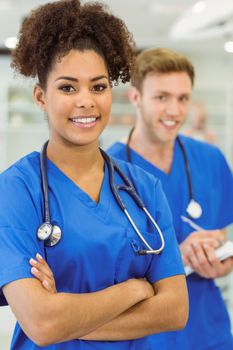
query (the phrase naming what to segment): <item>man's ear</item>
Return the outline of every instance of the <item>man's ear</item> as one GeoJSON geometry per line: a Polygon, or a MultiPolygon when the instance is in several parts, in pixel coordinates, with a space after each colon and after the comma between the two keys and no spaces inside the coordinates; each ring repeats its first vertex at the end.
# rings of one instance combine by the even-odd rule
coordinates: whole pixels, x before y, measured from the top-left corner
{"type": "Polygon", "coordinates": [[[37,104],[42,111],[46,111],[46,103],[45,92],[39,84],[36,84],[34,87],[33,91],[33,95],[35,103],[37,104]]]}
{"type": "Polygon", "coordinates": [[[133,86],[131,86],[128,92],[128,96],[131,103],[137,108],[140,106],[141,96],[141,94],[137,88],[133,86]]]}

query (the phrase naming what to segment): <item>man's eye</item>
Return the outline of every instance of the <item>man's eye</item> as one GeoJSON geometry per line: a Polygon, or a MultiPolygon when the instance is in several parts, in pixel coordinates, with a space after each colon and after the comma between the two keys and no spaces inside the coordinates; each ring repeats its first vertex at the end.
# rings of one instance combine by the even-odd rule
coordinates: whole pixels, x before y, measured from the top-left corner
{"type": "Polygon", "coordinates": [[[163,95],[157,95],[159,96],[155,96],[155,100],[156,99],[160,101],[165,101],[165,96],[163,95]]]}
{"type": "Polygon", "coordinates": [[[76,90],[70,85],[64,85],[58,88],[64,92],[69,92],[67,93],[72,92],[76,90]]]}
{"type": "Polygon", "coordinates": [[[180,98],[181,102],[188,102],[190,99],[190,97],[188,96],[184,96],[180,98]]]}

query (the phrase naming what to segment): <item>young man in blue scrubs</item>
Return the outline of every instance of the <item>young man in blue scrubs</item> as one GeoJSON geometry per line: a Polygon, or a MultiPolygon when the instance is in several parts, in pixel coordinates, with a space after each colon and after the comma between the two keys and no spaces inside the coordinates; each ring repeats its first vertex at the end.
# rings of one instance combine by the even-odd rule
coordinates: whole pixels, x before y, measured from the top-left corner
{"type": "MultiPolygon", "coordinates": [[[[20,31],[18,44],[13,56],[13,67],[24,76],[39,79],[34,89],[34,99],[38,106],[46,113],[50,134],[42,159],[37,151],[24,157],[0,175],[0,301],[10,305],[18,321],[13,337],[11,350],[47,349],[54,350],[142,350],[149,349],[147,336],[154,333],[183,328],[188,318],[188,296],[182,262],[172,223],[172,217],[159,181],[139,168],[122,161],[116,161],[123,173],[135,184],[137,192],[160,227],[164,236],[165,246],[161,254],[139,254],[146,248],[115,199],[111,183],[122,184],[123,179],[116,173],[111,177],[110,161],[106,162],[107,156],[99,149],[99,138],[109,119],[112,100],[112,87],[116,81],[128,82],[134,59],[132,39],[123,21],[113,15],[100,3],[87,3],[83,5],[77,0],[64,0],[48,3],[36,9],[24,20],[20,31]],[[38,281],[40,274],[36,258],[41,262],[43,258],[47,260],[55,278],[57,293],[50,293],[46,288],[48,280],[38,281]],[[45,195],[47,189],[50,213],[45,214],[45,195]],[[50,236],[51,224],[56,226],[55,233],[50,236]],[[42,186],[42,180],[47,177],[48,183],[42,186]],[[58,226],[62,233],[59,241],[58,226]],[[178,316],[173,311],[178,310],[178,316]]],[[[128,192],[122,191],[121,196],[142,235],[153,249],[160,249],[161,243],[158,233],[128,192]]]]}
{"type": "Polygon", "coordinates": [[[161,180],[172,211],[174,224],[184,264],[192,267],[196,272],[187,277],[190,305],[190,314],[188,323],[185,329],[181,331],[159,334],[151,337],[151,349],[176,350],[233,350],[233,344],[229,317],[220,292],[213,279],[225,275],[231,271],[233,264],[232,257],[221,263],[213,251],[224,241],[226,235],[225,228],[233,222],[233,182],[232,173],[224,157],[218,148],[209,145],[177,134],[186,119],[194,81],[194,69],[192,63],[182,55],[167,49],[150,49],[139,54],[132,77],[132,86],[129,93],[131,101],[136,109],[137,116],[135,128],[131,132],[127,141],[114,144],[109,150],[110,154],[139,166],[161,180]],[[182,220],[181,215],[188,219],[191,224],[182,220]]]}

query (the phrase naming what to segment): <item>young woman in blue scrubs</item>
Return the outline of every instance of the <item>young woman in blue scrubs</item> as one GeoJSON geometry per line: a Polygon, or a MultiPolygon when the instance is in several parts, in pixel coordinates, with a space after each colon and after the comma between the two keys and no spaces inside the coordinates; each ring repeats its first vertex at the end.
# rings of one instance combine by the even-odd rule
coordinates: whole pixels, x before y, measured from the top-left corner
{"type": "MultiPolygon", "coordinates": [[[[41,186],[40,155],[37,151],[27,155],[0,175],[0,295],[2,304],[8,302],[18,321],[13,336],[11,349],[74,349],[91,350],[95,349],[150,350],[146,337],[152,333],[183,328],[187,321],[188,301],[182,262],[172,223],[171,215],[159,181],[139,168],[122,161],[116,161],[120,168],[134,183],[138,193],[163,232],[165,243],[165,249],[158,255],[139,255],[137,251],[145,248],[143,244],[118,205],[110,189],[108,168],[98,146],[100,135],[108,122],[112,99],[111,89],[113,84],[120,80],[124,82],[129,80],[134,57],[131,37],[123,22],[98,3],[81,5],[78,0],[65,0],[46,4],[33,11],[23,22],[12,64],[16,71],[26,77],[35,77],[39,80],[34,89],[34,98],[38,106],[46,113],[50,134],[46,155],[46,161],[51,217],[51,221],[60,227],[63,233],[60,242],[52,247],[47,247],[37,236],[37,231],[44,220],[44,199],[41,186]],[[46,288],[48,281],[41,282],[32,275],[38,276],[35,258],[42,262],[41,257],[46,259],[54,275],[57,293],[50,293],[46,288]],[[30,261],[34,266],[31,271],[30,261]]],[[[122,190],[122,196],[132,217],[149,244],[156,250],[161,244],[158,234],[130,196],[122,190]]],[[[119,176],[115,175],[115,183],[121,183],[119,176]]]]}
{"type": "Polygon", "coordinates": [[[132,132],[128,142],[115,144],[110,148],[109,153],[121,159],[130,161],[160,179],[168,200],[173,216],[174,225],[183,259],[184,265],[191,265],[195,272],[187,278],[190,307],[189,319],[185,329],[178,332],[164,333],[150,337],[151,348],[167,350],[233,350],[233,344],[229,317],[220,292],[214,282],[213,278],[224,276],[232,270],[233,262],[232,257],[221,263],[214,253],[214,248],[218,247],[225,238],[225,227],[233,222],[233,182],[232,173],[224,157],[218,148],[209,145],[177,134],[187,117],[194,78],[194,68],[190,61],[182,55],[167,49],[152,49],[143,52],[137,57],[135,69],[132,75],[132,86],[129,94],[132,102],[136,108],[137,114],[136,126],[132,132]],[[189,167],[194,203],[187,209],[191,199],[188,186],[187,166],[189,167]],[[197,227],[193,228],[187,223],[182,221],[181,215],[192,220],[197,227]]]}

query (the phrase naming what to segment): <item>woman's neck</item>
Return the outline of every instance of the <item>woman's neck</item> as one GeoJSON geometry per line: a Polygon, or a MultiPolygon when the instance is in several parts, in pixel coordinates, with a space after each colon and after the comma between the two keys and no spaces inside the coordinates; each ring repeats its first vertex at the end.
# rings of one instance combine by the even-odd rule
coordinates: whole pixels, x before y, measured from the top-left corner
{"type": "Polygon", "coordinates": [[[48,145],[47,150],[47,157],[57,166],[62,169],[62,168],[75,169],[79,169],[79,173],[81,171],[87,172],[97,164],[103,165],[103,159],[101,154],[97,143],[91,145],[79,146],[58,142],[51,140],[48,145]]]}
{"type": "Polygon", "coordinates": [[[50,140],[48,145],[47,152],[47,157],[68,177],[78,186],[90,196],[93,200],[97,202],[99,201],[100,191],[102,184],[104,176],[104,160],[102,156],[97,143],[92,145],[84,146],[78,146],[68,145],[56,142],[54,140],[50,140]]]}

